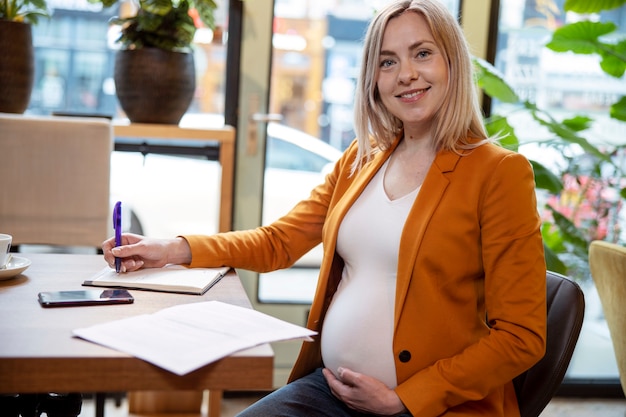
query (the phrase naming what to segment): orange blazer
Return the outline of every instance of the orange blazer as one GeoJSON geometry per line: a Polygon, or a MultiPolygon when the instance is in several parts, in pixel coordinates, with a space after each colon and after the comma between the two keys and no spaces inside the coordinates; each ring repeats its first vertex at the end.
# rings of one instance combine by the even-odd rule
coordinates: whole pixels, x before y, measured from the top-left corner
{"type": "MultiPolygon", "coordinates": [[[[405,223],[399,249],[393,347],[398,384],[395,390],[413,416],[519,416],[512,379],[536,363],[544,355],[546,332],[546,271],[532,168],[526,157],[493,144],[486,144],[461,155],[446,151],[438,152],[405,223]]],[[[307,326],[319,332],[326,311],[339,282],[343,264],[335,249],[339,226],[346,213],[394,148],[379,153],[355,175],[349,175],[357,147],[353,142],[323,183],[286,215],[269,226],[208,236],[185,236],[193,250],[191,267],[225,265],[262,272],[288,267],[321,241],[325,252],[307,326]]],[[[291,380],[304,376],[322,365],[319,336],[312,342],[305,342],[292,371],[291,380]]]]}

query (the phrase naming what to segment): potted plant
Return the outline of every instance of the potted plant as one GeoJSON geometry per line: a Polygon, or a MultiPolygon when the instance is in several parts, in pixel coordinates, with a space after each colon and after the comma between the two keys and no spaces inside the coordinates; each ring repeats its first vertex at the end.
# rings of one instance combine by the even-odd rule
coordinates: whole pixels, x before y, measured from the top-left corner
{"type": "Polygon", "coordinates": [[[45,0],[0,0],[0,81],[0,112],[9,113],[24,113],[28,106],[32,90],[34,77],[34,53],[32,41],[32,24],[37,24],[39,17],[50,17],[45,0]]]}
{"type": "MultiPolygon", "coordinates": [[[[110,22],[121,27],[120,35],[116,42],[122,47],[116,55],[114,76],[117,97],[122,108],[131,122],[140,123],[158,123],[177,124],[190,105],[195,91],[195,66],[191,45],[199,23],[213,30],[215,26],[214,13],[217,6],[214,0],[138,0],[134,11],[128,16],[114,17],[110,22]]],[[[88,0],[93,3],[101,3],[105,8],[116,4],[119,0],[88,0]]]]}

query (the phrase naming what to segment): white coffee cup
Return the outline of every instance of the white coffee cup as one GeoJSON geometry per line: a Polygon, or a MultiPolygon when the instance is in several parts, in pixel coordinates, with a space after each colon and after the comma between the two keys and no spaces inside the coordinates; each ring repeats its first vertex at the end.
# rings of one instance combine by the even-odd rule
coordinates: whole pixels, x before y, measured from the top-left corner
{"type": "Polygon", "coordinates": [[[10,257],[10,251],[12,240],[12,236],[7,234],[0,234],[0,269],[4,268],[9,261],[10,257]]]}

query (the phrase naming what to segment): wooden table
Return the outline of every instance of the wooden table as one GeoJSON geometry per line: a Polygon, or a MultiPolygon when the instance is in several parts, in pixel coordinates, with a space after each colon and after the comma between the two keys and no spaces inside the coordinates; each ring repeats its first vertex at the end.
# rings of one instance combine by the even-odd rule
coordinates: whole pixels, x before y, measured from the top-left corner
{"type": "Polygon", "coordinates": [[[95,393],[152,390],[209,390],[213,404],[210,408],[209,416],[219,415],[219,402],[223,390],[272,389],[273,351],[267,344],[240,352],[183,376],[176,375],[129,355],[73,337],[71,333],[73,329],[140,314],[151,313],[167,307],[180,304],[210,300],[218,300],[240,306],[252,307],[236,273],[232,271],[204,295],[200,296],[144,291],[131,291],[136,300],[133,304],[100,306],[53,308],[44,309],[38,305],[37,294],[42,291],[81,289],[83,281],[106,266],[101,255],[51,254],[15,254],[32,260],[31,266],[18,277],[0,282],[0,393],[65,392],[95,393]]]}

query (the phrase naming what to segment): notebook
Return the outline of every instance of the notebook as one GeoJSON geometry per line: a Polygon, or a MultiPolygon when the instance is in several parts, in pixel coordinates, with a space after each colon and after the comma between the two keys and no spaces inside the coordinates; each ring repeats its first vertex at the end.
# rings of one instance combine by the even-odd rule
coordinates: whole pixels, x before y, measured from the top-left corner
{"type": "Polygon", "coordinates": [[[189,268],[178,265],[168,265],[162,268],[148,268],[126,273],[117,273],[112,269],[107,267],[89,279],[84,281],[83,285],[88,286],[111,287],[120,287],[132,289],[147,290],[202,295],[214,285],[229,271],[231,267],[209,268],[189,268]]]}

